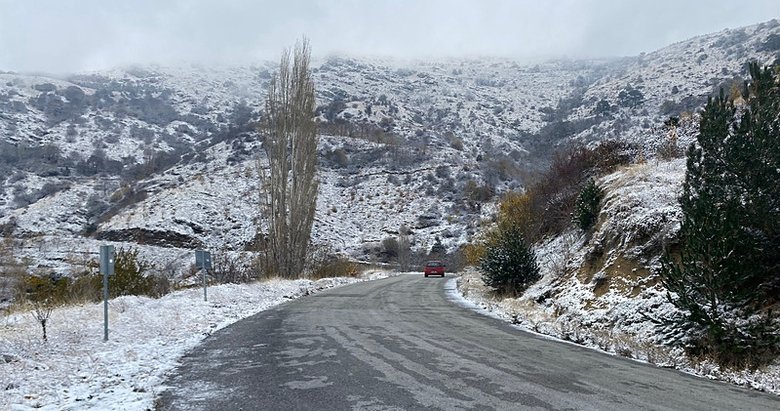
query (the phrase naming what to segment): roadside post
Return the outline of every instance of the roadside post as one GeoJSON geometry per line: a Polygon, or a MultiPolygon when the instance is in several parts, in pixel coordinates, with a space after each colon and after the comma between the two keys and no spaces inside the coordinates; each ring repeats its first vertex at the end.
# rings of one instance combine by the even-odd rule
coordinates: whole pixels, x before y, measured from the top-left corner
{"type": "Polygon", "coordinates": [[[108,277],[114,274],[115,254],[114,246],[108,245],[100,246],[100,271],[103,276],[103,287],[104,309],[104,341],[108,341],[108,302],[109,296],[108,281],[108,277]]]}
{"type": "Polygon", "coordinates": [[[211,257],[210,252],[202,250],[195,250],[196,262],[196,267],[202,271],[202,275],[204,295],[204,301],[207,301],[207,274],[211,267],[211,257]]]}

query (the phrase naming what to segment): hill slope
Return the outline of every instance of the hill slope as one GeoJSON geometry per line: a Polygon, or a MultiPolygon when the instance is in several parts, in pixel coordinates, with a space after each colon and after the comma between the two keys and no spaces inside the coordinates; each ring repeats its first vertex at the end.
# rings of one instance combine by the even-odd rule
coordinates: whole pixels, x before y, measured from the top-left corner
{"type": "MultiPolygon", "coordinates": [[[[656,129],[667,116],[695,110],[716,86],[739,74],[748,58],[770,63],[778,57],[780,25],[774,20],[765,24],[698,37],[640,57],[610,61],[557,61],[529,64],[497,59],[399,62],[334,57],[314,63],[322,137],[320,147],[322,181],[313,240],[359,258],[375,258],[381,241],[405,225],[413,228],[414,248],[425,250],[439,236],[450,250],[468,240],[482,220],[492,215],[490,193],[522,188],[533,173],[547,166],[553,148],[571,141],[599,141],[610,137],[640,144],[648,157],[661,139],[656,129]]],[[[189,260],[190,249],[241,250],[251,247],[264,223],[258,211],[258,157],[262,165],[263,152],[252,124],[258,117],[274,65],[266,63],[245,67],[139,67],[59,78],[0,72],[0,227],[32,265],[66,272],[71,255],[92,251],[100,240],[142,245],[145,253],[162,263],[189,260]]]]}

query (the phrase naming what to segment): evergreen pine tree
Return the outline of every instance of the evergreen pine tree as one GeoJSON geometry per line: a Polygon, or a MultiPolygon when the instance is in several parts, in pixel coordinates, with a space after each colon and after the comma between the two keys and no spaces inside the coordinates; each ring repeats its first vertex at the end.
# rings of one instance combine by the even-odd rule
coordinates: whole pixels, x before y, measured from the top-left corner
{"type": "Polygon", "coordinates": [[[590,179],[586,184],[577,199],[575,205],[575,218],[578,225],[582,230],[587,230],[594,225],[597,220],[600,207],[600,203],[603,197],[603,192],[593,179],[590,179]]]}
{"type": "Polygon", "coordinates": [[[516,225],[506,225],[497,229],[487,241],[484,255],[480,260],[480,269],[482,273],[482,280],[486,285],[503,294],[514,295],[523,291],[540,278],[539,267],[536,261],[535,253],[526,243],[522,236],[522,232],[516,225]]]}
{"type": "Polygon", "coordinates": [[[748,103],[740,107],[725,97],[722,89],[719,97],[709,101],[702,115],[697,143],[690,147],[687,154],[687,171],[680,202],[684,217],[680,231],[682,251],[678,262],[668,255],[663,261],[662,280],[669,292],[668,297],[681,311],[682,315],[668,324],[672,336],[694,354],[711,354],[724,364],[742,364],[749,360],[770,359],[777,351],[777,322],[768,307],[779,300],[780,257],[780,94],[775,74],[768,69],[760,70],[754,62],[750,67],[752,81],[743,93],[748,103]]]}
{"type": "Polygon", "coordinates": [[[446,249],[442,243],[440,238],[436,236],[433,246],[432,246],[429,254],[431,257],[438,258],[442,257],[446,252],[446,249]]]}

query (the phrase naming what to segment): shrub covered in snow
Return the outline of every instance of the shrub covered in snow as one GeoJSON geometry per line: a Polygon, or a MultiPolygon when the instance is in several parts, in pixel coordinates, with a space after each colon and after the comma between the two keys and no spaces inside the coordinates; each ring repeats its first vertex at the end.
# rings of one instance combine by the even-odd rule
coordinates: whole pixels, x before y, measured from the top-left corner
{"type": "Polygon", "coordinates": [[[490,235],[485,247],[485,252],[480,261],[480,269],[482,273],[482,279],[485,284],[502,294],[515,295],[523,291],[540,278],[539,269],[534,252],[524,240],[521,230],[515,226],[505,226],[499,228],[490,235]]]}

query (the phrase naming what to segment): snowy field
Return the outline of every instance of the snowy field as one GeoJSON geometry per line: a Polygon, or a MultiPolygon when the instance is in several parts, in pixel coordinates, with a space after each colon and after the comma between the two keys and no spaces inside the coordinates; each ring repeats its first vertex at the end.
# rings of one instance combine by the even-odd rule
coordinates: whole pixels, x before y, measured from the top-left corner
{"type": "Polygon", "coordinates": [[[40,326],[29,311],[18,311],[0,318],[0,410],[72,410],[89,409],[112,410],[140,410],[153,409],[155,397],[160,391],[166,373],[176,367],[178,359],[210,334],[241,319],[285,302],[326,289],[365,280],[383,278],[388,273],[372,273],[361,278],[334,278],[318,280],[274,280],[244,285],[228,284],[210,287],[208,291],[208,302],[203,302],[203,289],[178,290],[159,299],[131,296],[112,299],[109,305],[109,342],[103,342],[103,303],[63,307],[53,311],[48,324],[48,343],[42,342],[40,326]]]}

